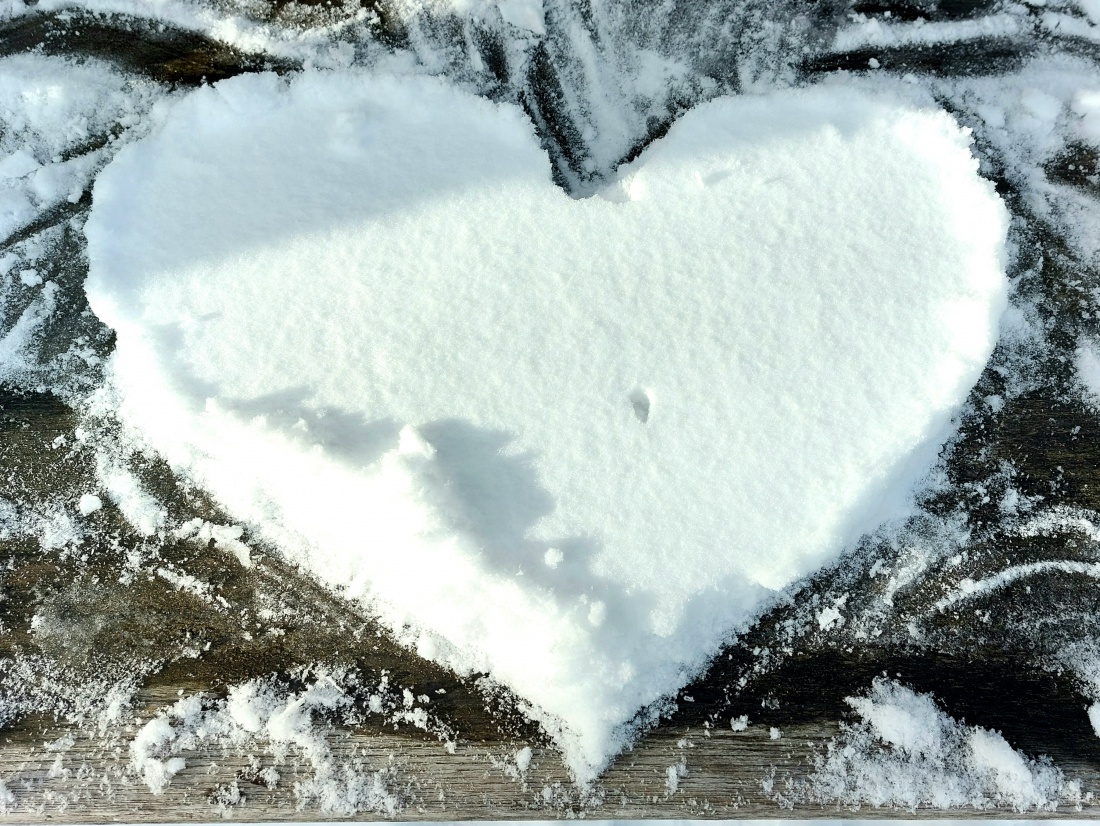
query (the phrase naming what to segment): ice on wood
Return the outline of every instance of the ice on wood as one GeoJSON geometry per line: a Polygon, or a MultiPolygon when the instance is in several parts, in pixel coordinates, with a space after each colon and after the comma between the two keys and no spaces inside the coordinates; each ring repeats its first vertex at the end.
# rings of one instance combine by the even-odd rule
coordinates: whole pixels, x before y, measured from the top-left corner
{"type": "Polygon", "coordinates": [[[430,80],[347,73],[243,76],[195,91],[166,113],[151,137],[124,149],[98,179],[88,225],[91,307],[118,335],[110,372],[122,419],[177,470],[212,493],[237,521],[344,595],[363,602],[420,654],[462,671],[485,671],[531,703],[531,713],[556,737],[575,776],[587,780],[627,743],[637,709],[681,687],[731,633],[753,619],[785,587],[840,553],[883,520],[907,513],[910,489],[925,471],[992,349],[1007,290],[1002,265],[1006,213],[969,152],[967,134],[939,110],[839,87],[715,101],[693,110],[592,199],[573,200],[553,184],[548,160],[523,113],[430,80]]]}

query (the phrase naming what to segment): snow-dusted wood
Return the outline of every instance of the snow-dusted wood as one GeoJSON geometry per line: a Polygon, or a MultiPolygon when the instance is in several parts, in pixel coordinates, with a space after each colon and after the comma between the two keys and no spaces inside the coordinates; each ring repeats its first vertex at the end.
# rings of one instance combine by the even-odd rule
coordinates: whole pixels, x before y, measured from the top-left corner
{"type": "MultiPolygon", "coordinates": [[[[365,721],[357,730],[337,726],[326,742],[335,763],[357,761],[360,769],[378,772],[396,808],[359,814],[408,820],[585,816],[593,817],[912,816],[906,809],[849,809],[816,803],[807,783],[815,762],[854,717],[844,698],[864,693],[880,675],[934,696],[953,717],[996,731],[1027,756],[1045,756],[1082,787],[1082,807],[1063,806],[1057,816],[1096,816],[1088,793],[1100,791],[1100,751],[1086,712],[1091,700],[1079,681],[1047,659],[1043,641],[1087,637],[1097,610],[1093,580],[1058,570],[957,612],[932,612],[930,606],[961,577],[1035,559],[1087,558],[1087,542],[1068,532],[1003,539],[995,532],[1001,514],[984,491],[1000,462],[1013,464],[1017,488],[1052,505],[1095,509],[1100,503],[1100,419],[1082,405],[1051,393],[1048,385],[965,421],[949,462],[951,485],[930,508],[945,513],[962,502],[977,533],[969,551],[975,569],[937,568],[896,597],[897,609],[878,642],[854,648],[844,635],[804,628],[797,607],[779,607],[737,645],[718,655],[711,671],[686,688],[661,724],[611,766],[587,798],[571,787],[558,758],[507,697],[486,694],[377,635],[367,621],[305,578],[262,553],[249,573],[228,564],[219,550],[178,542],[158,550],[167,578],[150,565],[138,578],[120,584],[127,552],[143,545],[109,504],[98,517],[102,531],[85,559],[61,558],[24,539],[1,539],[0,647],[4,692],[0,713],[0,778],[12,796],[1,818],[9,822],[208,821],[224,814],[237,820],[318,820],[329,816],[314,803],[298,811],[294,785],[313,776],[306,756],[258,747],[238,752],[210,744],[184,753],[188,765],[155,795],[131,766],[131,743],[142,724],[183,697],[201,693],[216,700],[233,684],[271,674],[293,680],[296,667],[311,663],[347,666],[432,698],[433,734],[407,724],[365,721]],[[137,681],[116,726],[89,702],[96,685],[129,674],[137,681]],[[208,584],[224,603],[177,586],[182,573],[208,584]],[[534,750],[526,773],[518,771],[515,753],[528,745],[534,750]],[[259,772],[277,762],[281,770],[271,789],[259,772]],[[745,731],[732,731],[730,720],[744,714],[753,722],[745,731]]],[[[53,53],[104,57],[159,81],[187,86],[282,62],[246,55],[193,34],[113,20],[46,14],[0,24],[0,54],[43,48],[53,53]]],[[[77,416],[54,397],[25,388],[0,395],[0,496],[28,511],[58,495],[78,495],[94,483],[95,445],[76,441],[77,416]]],[[[1004,179],[997,184],[1035,249],[1020,266],[1034,267],[1054,346],[1072,352],[1071,330],[1088,321],[1074,302],[1096,279],[1004,179]]],[[[1036,42],[990,40],[937,49],[904,48],[807,57],[806,74],[861,69],[871,57],[897,72],[991,73],[1015,66],[1036,42]]],[[[0,252],[49,231],[60,232],[47,274],[78,296],[83,275],[79,223],[91,200],[88,193],[43,215],[0,243],[0,252]]],[[[568,127],[556,105],[550,57],[540,52],[526,89],[525,104],[568,162],[568,127]]],[[[153,462],[136,469],[178,516],[217,518],[217,510],[153,462]]],[[[1080,146],[1049,164],[1048,176],[1095,198],[1096,151],[1080,146]]],[[[806,591],[813,599],[863,592],[842,573],[824,571],[806,591]]],[[[62,308],[54,319],[58,342],[83,309],[78,301],[62,308]]],[[[972,13],[982,3],[942,3],[944,17],[972,13]]],[[[1013,811],[953,809],[950,816],[1013,815],[1013,811]]],[[[988,375],[978,393],[999,394],[998,376],[988,375]]],[[[896,3],[897,17],[912,19],[915,5],[896,3]]],[[[1095,57],[1095,46],[1075,41],[1071,50],[1095,57]]],[[[92,136],[86,151],[101,147],[107,136],[92,136]]],[[[1066,353],[1045,367],[1057,375],[1066,353]]]]}

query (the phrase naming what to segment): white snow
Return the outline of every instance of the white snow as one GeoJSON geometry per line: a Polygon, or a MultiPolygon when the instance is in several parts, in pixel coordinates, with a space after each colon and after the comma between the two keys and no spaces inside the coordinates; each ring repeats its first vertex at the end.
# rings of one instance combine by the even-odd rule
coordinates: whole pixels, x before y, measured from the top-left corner
{"type": "Polygon", "coordinates": [[[101,498],[94,494],[87,493],[80,496],[78,503],[78,510],[82,516],[87,516],[101,509],[103,504],[101,498]]]}
{"type": "Polygon", "coordinates": [[[1046,11],[1039,17],[1040,25],[1047,31],[1060,36],[1078,38],[1094,42],[1100,41],[1100,26],[1093,25],[1089,20],[1073,15],[1050,11],[1046,11]]]}
{"type": "Polygon", "coordinates": [[[1092,703],[1087,710],[1087,715],[1094,734],[1098,737],[1100,737],[1100,703],[1092,703]]]}
{"type": "Polygon", "coordinates": [[[854,23],[838,30],[831,46],[834,51],[851,51],[871,47],[885,47],[892,48],[911,45],[937,45],[976,40],[982,38],[1011,38],[1024,32],[1024,26],[1017,16],[1009,14],[996,14],[972,19],[931,23],[922,19],[912,22],[884,22],[877,18],[858,16],[854,23]]]}
{"type": "Polygon", "coordinates": [[[516,752],[515,757],[516,767],[520,773],[524,773],[528,771],[531,761],[533,755],[532,750],[529,746],[524,746],[516,752]]]}
{"type": "MultiPolygon", "coordinates": [[[[121,417],[177,469],[214,495],[237,521],[350,598],[359,599],[419,652],[461,671],[486,671],[532,704],[531,713],[557,738],[577,779],[588,779],[628,742],[636,709],[678,689],[733,630],[754,618],[780,590],[836,555],[883,520],[908,513],[910,487],[923,475],[995,342],[1007,288],[1002,268],[1006,213],[969,153],[967,134],[935,108],[837,86],[712,102],[692,111],[595,198],[572,200],[552,184],[549,163],[522,112],[465,94],[437,80],[307,72],[288,82],[271,74],[244,76],[193,92],[168,113],[151,137],[124,149],[97,181],[88,228],[91,308],[118,333],[111,374],[121,417]]],[[[146,530],[162,524],[124,475],[108,474],[106,490],[146,530]]]]}
{"type": "Polygon", "coordinates": [[[416,9],[439,11],[445,11],[468,17],[482,17],[491,9],[497,8],[505,21],[518,27],[544,33],[544,11],[543,0],[405,0],[404,7],[407,13],[412,13],[416,9]]]}
{"type": "Polygon", "coordinates": [[[1080,135],[1093,145],[1100,145],[1100,89],[1085,89],[1078,92],[1074,97],[1070,106],[1072,112],[1080,117],[1078,128],[1080,135]]]}
{"type": "MultiPolygon", "coordinates": [[[[22,54],[0,58],[0,193],[0,238],[5,238],[53,203],[78,200],[91,178],[113,150],[110,145],[87,152],[76,152],[74,157],[65,160],[66,154],[103,137],[114,123],[130,126],[159,93],[155,84],[129,79],[103,62],[90,59],[80,61],[34,54],[22,54]]],[[[25,278],[27,286],[35,285],[25,278]]]]}
{"type": "Polygon", "coordinates": [[[935,606],[937,611],[943,611],[953,607],[963,600],[987,595],[1022,579],[1053,571],[1058,571],[1086,576],[1095,579],[1100,579],[1100,563],[1089,563],[1070,560],[1045,560],[1040,562],[1028,563],[1009,567],[989,577],[977,581],[967,578],[960,581],[958,590],[938,600],[935,606]]]}
{"type": "Polygon", "coordinates": [[[15,321],[0,337],[0,378],[5,378],[10,374],[16,374],[31,367],[33,362],[32,347],[35,337],[56,309],[59,289],[55,281],[47,281],[39,288],[34,287],[39,292],[24,309],[15,321]]]}
{"type": "MultiPolygon", "coordinates": [[[[1022,192],[1027,211],[1052,224],[1073,253],[1085,261],[1100,261],[1100,229],[1093,199],[1078,186],[1067,185],[1049,175],[1046,168],[1049,162],[1065,154],[1067,146],[1080,140],[1095,142],[1091,100],[1100,87],[1100,73],[1091,62],[1062,54],[1031,59],[1017,71],[995,76],[953,78],[933,81],[936,93],[949,102],[952,110],[982,123],[982,137],[1007,179],[1022,192]]],[[[1006,314],[1006,343],[1029,350],[1042,343],[1041,328],[1036,332],[1035,309],[1023,302],[1006,314]]],[[[1026,390],[1028,372],[1022,370],[1009,387],[1009,396],[1026,390]]]]}
{"type": "MultiPolygon", "coordinates": [[[[379,812],[392,817],[398,808],[399,798],[389,788],[391,769],[386,758],[359,754],[339,755],[329,745],[333,717],[354,718],[354,702],[341,685],[331,677],[325,675],[298,691],[290,691],[261,678],[229,686],[226,699],[217,700],[193,694],[162,710],[140,728],[130,743],[130,767],[140,775],[154,794],[163,793],[175,775],[187,767],[187,754],[216,746],[231,752],[270,747],[281,764],[290,755],[295,764],[306,770],[306,776],[294,783],[294,795],[300,808],[315,804],[321,812],[347,815],[362,811],[379,812]]],[[[272,786],[279,782],[279,772],[271,766],[260,775],[272,786]]]]}
{"type": "Polygon", "coordinates": [[[1018,811],[1055,808],[1060,802],[1080,802],[1082,792],[1077,781],[1068,781],[1048,759],[1033,760],[1013,749],[1000,733],[960,723],[943,712],[929,695],[917,693],[895,682],[880,679],[875,682],[869,695],[846,700],[862,719],[853,725],[816,760],[815,774],[810,779],[810,792],[815,799],[858,805],[951,808],[969,806],[977,808],[1010,807],[1018,811]]]}
{"type": "Polygon", "coordinates": [[[1076,357],[1077,376],[1089,402],[1095,406],[1100,406],[1100,346],[1095,340],[1083,337],[1079,344],[1076,357]]]}
{"type": "Polygon", "coordinates": [[[1084,12],[1092,23],[1100,25],[1100,0],[1076,0],[1076,5],[1084,12]]]}
{"type": "Polygon", "coordinates": [[[109,455],[106,451],[99,451],[96,457],[96,471],[98,479],[111,500],[130,524],[143,536],[152,536],[162,528],[167,518],[164,507],[149,493],[131,470],[125,466],[119,458],[109,455]]]}
{"type": "Polygon", "coordinates": [[[542,0],[497,0],[499,11],[503,20],[513,26],[528,30],[537,35],[545,35],[545,15],[542,0]]]}

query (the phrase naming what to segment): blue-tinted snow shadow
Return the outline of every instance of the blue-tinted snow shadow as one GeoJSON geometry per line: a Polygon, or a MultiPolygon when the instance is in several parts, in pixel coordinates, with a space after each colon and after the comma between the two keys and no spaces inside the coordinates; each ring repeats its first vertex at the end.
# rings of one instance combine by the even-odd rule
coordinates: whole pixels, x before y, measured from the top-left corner
{"type": "MultiPolygon", "coordinates": [[[[520,579],[525,586],[553,599],[562,610],[586,613],[594,602],[603,603],[608,629],[647,624],[654,602],[652,595],[614,583],[595,573],[593,563],[603,546],[596,535],[563,536],[546,542],[529,538],[539,521],[553,513],[557,503],[539,477],[535,452],[514,450],[517,434],[476,425],[463,419],[451,418],[422,423],[415,430],[433,449],[432,457],[416,470],[419,489],[446,524],[465,539],[460,553],[470,553],[488,577],[520,579]]],[[[311,390],[303,385],[262,396],[220,400],[221,407],[246,420],[258,418],[300,443],[303,450],[320,451],[327,461],[356,472],[370,472],[386,453],[398,448],[402,423],[390,418],[370,419],[360,413],[310,404],[311,390]]],[[[382,546],[363,548],[367,566],[371,555],[394,552],[382,546]]],[[[605,632],[593,625],[590,632],[596,638],[605,632]]]]}
{"type": "Polygon", "coordinates": [[[449,521],[472,542],[482,566],[496,576],[511,576],[554,598],[562,609],[581,609],[595,601],[603,602],[608,613],[614,615],[614,626],[629,616],[637,624],[651,608],[653,599],[640,590],[629,590],[595,573],[592,565],[603,546],[598,537],[590,535],[563,536],[547,541],[528,538],[539,521],[554,512],[556,501],[539,479],[535,452],[511,450],[516,434],[480,427],[458,418],[427,422],[416,429],[435,450],[431,467],[440,496],[436,503],[449,521]]]}
{"type": "Polygon", "coordinates": [[[311,404],[312,389],[302,384],[271,393],[249,398],[224,398],[219,401],[223,407],[246,420],[262,417],[267,425],[276,427],[284,433],[311,447],[316,445],[333,461],[354,471],[373,465],[387,452],[397,447],[401,424],[392,418],[370,419],[361,413],[311,404]]]}

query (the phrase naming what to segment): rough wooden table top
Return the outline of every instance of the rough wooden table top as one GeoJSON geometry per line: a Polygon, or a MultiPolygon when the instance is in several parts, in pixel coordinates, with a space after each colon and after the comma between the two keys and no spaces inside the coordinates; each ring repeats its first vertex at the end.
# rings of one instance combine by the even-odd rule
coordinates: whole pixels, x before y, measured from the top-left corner
{"type": "MultiPolygon", "coordinates": [[[[1092,563],[1100,551],[1100,415],[1075,391],[1072,365],[1079,334],[1096,331],[1100,273],[1061,236],[1056,222],[1038,212],[978,133],[987,168],[1014,215],[1016,291],[1042,314],[1047,339],[1026,361],[1030,385],[1010,393],[1012,354],[996,355],[942,460],[944,479],[902,537],[870,537],[843,560],[795,590],[715,657],[712,666],[662,709],[651,729],[590,790],[575,787],[543,732],[524,718],[521,703],[480,675],[456,676],[418,657],[380,632],[365,615],[280,561],[277,552],[252,542],[253,567],[235,566],[216,544],[140,535],[109,500],[92,518],[94,530],[75,544],[51,543],[59,506],[96,487],[112,422],[77,409],[80,383],[95,385],[112,336],[85,312],[82,226],[91,195],[48,206],[0,243],[0,251],[29,257],[64,294],[35,343],[37,367],[0,376],[0,808],[11,822],[65,821],[314,820],[349,816],[419,820],[483,818],[630,817],[1096,816],[1100,781],[1100,742],[1088,718],[1097,687],[1066,653],[1090,650],[1100,628],[1100,595],[1090,574],[1063,561],[1092,563]],[[878,677],[929,696],[953,719],[996,732],[1039,770],[1061,771],[1064,794],[1046,809],[1022,809],[992,794],[981,804],[942,809],[927,800],[883,806],[831,774],[846,747],[866,742],[868,728],[847,698],[865,696],[878,677]],[[282,739],[246,736],[226,722],[229,699],[251,681],[287,714],[300,709],[309,725],[282,739]],[[158,717],[177,727],[147,752],[161,762],[183,755],[186,764],[158,791],[134,764],[135,742],[158,717]],[[78,339],[98,354],[64,391],[49,384],[45,370],[78,339]],[[961,585],[1029,567],[1027,572],[954,608],[935,607],[961,585]],[[1026,522],[997,506],[1009,493],[1036,503],[1026,522]],[[965,543],[946,552],[946,525],[965,525],[965,543]],[[822,605],[843,605],[846,623],[822,623],[822,605]],[[328,706],[308,692],[329,685],[328,706]]],[[[177,90],[260,68],[294,71],[294,59],[243,51],[199,33],[122,16],[35,11],[0,22],[0,56],[30,52],[108,60],[125,74],[177,90]]],[[[802,79],[864,67],[872,57],[889,71],[946,79],[1010,72],[1035,56],[1062,52],[1095,62],[1099,47],[1083,39],[1055,39],[1036,31],[927,49],[912,45],[809,52],[790,63],[802,79]]],[[[576,159],[552,39],[531,61],[528,75],[494,80],[527,108],[565,172],[576,159]]],[[[994,3],[819,3],[809,19],[834,26],[849,14],[949,22],[993,13],[994,3]]],[[[135,454],[128,468],[179,523],[195,518],[227,524],[217,507],[154,460],[135,454]]],[[[1095,202],[1097,152],[1075,143],[1045,166],[1047,179],[1095,202]]],[[[313,13],[328,23],[359,4],[273,4],[253,4],[255,16],[274,25],[309,25],[313,13]]],[[[420,48],[383,4],[363,4],[378,13],[374,36],[389,49],[420,48]]],[[[767,7],[723,1],[712,5],[742,20],[812,14],[795,2],[767,7]]],[[[0,313],[0,344],[26,306],[8,295],[0,313]]],[[[96,134],[77,153],[95,153],[113,140],[96,134]]],[[[647,142],[664,133],[668,121],[652,123],[647,142]]]]}

